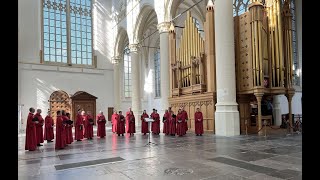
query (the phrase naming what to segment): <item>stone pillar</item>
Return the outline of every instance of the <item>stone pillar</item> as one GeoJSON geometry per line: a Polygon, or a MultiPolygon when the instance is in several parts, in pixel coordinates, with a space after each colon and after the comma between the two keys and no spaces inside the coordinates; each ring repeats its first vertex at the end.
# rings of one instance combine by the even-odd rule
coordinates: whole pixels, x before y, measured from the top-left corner
{"type": "Polygon", "coordinates": [[[282,122],[281,108],[280,97],[282,96],[278,95],[274,95],[276,96],[273,96],[273,114],[275,126],[280,126],[282,122]]]}
{"type": "Polygon", "coordinates": [[[217,99],[215,117],[215,131],[216,135],[229,136],[233,136],[240,135],[240,129],[239,116],[238,105],[236,101],[236,90],[235,67],[234,26],[233,16],[233,0],[215,0],[215,17],[220,17],[215,19],[215,41],[216,63],[216,75],[217,99]]]}
{"type": "Polygon", "coordinates": [[[140,123],[140,122],[139,118],[142,112],[141,107],[141,102],[140,87],[141,89],[140,80],[140,71],[139,54],[138,50],[139,50],[138,44],[131,44],[129,45],[131,60],[131,67],[132,89],[131,99],[132,101],[132,111],[133,111],[136,118],[136,125],[137,127],[140,123]]]}
{"type": "Polygon", "coordinates": [[[120,89],[120,70],[119,64],[120,60],[120,56],[114,56],[113,58],[112,56],[112,61],[114,69],[114,110],[115,110],[119,111],[121,106],[120,89]]]}
{"type": "Polygon", "coordinates": [[[160,84],[161,90],[160,88],[161,103],[160,107],[162,108],[157,112],[161,115],[163,115],[165,111],[169,106],[169,102],[168,99],[170,95],[170,87],[169,70],[170,66],[169,59],[169,30],[171,23],[169,22],[163,22],[159,24],[158,23],[158,27],[160,35],[160,84]]]}

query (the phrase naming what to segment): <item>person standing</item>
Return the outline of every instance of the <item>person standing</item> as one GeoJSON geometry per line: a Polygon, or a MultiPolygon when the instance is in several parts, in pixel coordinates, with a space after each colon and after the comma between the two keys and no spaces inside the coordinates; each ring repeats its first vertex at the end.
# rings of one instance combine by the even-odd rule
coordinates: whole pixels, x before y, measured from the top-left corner
{"type": "Polygon", "coordinates": [[[51,116],[50,117],[50,113],[52,112],[48,111],[47,116],[45,118],[45,123],[44,136],[44,140],[47,140],[48,143],[53,142],[52,140],[54,139],[54,127],[53,129],[54,125],[54,122],[51,116]]]}
{"type": "Polygon", "coordinates": [[[176,130],[176,116],[173,112],[172,110],[171,112],[168,113],[170,113],[169,120],[169,133],[171,136],[175,136],[176,130]]]}
{"type": "Polygon", "coordinates": [[[65,111],[66,110],[61,110],[62,118],[62,119],[64,126],[64,131],[66,140],[66,144],[71,144],[71,141],[69,135],[69,128],[67,122],[68,124],[69,119],[65,111]]]}
{"type": "Polygon", "coordinates": [[[78,141],[82,141],[83,137],[83,127],[84,129],[83,122],[83,115],[82,117],[81,112],[79,108],[77,115],[75,125],[75,139],[78,141]]]}
{"type": "Polygon", "coordinates": [[[158,114],[156,109],[155,108],[154,113],[152,117],[154,120],[154,122],[152,122],[152,129],[153,127],[152,131],[153,133],[159,135],[160,131],[160,115],[158,114]]]}
{"type": "Polygon", "coordinates": [[[148,122],[146,122],[145,118],[149,118],[149,116],[146,112],[146,110],[144,110],[142,115],[141,116],[141,134],[142,132],[145,136],[149,131],[148,124],[148,122]]]}
{"type": "Polygon", "coordinates": [[[70,145],[73,141],[73,134],[72,130],[73,126],[73,121],[71,120],[70,113],[66,113],[66,115],[68,119],[66,126],[67,131],[67,135],[65,135],[69,138],[67,138],[69,141],[68,145],[69,143],[70,145]]]}
{"type": "Polygon", "coordinates": [[[126,115],[126,122],[127,120],[126,125],[128,126],[127,131],[127,133],[130,133],[130,137],[132,134],[133,136],[136,131],[135,130],[135,115],[134,117],[132,110],[127,117],[126,115]]]}
{"type": "Polygon", "coordinates": [[[182,109],[179,109],[178,113],[176,119],[177,117],[177,126],[176,133],[178,136],[182,136],[186,134],[185,131],[186,130],[185,125],[185,121],[184,116],[182,112],[182,109]]]}
{"type": "Polygon", "coordinates": [[[41,115],[41,111],[42,113],[41,109],[37,109],[37,113],[33,116],[37,118],[39,123],[36,124],[36,128],[37,134],[36,132],[37,136],[36,134],[37,140],[37,146],[42,146],[44,145],[40,144],[44,142],[44,138],[42,137],[44,137],[43,130],[44,120],[41,115]]]}
{"type": "Polygon", "coordinates": [[[117,133],[119,137],[121,133],[122,136],[124,136],[125,130],[125,118],[122,114],[122,110],[121,112],[120,110],[118,115],[117,113],[115,118],[117,122],[117,128],[118,126],[117,131],[117,133]]]}
{"type": "Polygon", "coordinates": [[[91,112],[89,111],[88,110],[87,115],[84,115],[84,119],[85,129],[84,137],[90,140],[92,140],[93,136],[93,123],[94,125],[93,118],[91,116],[91,112]]]}
{"type": "Polygon", "coordinates": [[[165,112],[163,118],[163,132],[165,135],[169,135],[169,122],[170,114],[168,110],[165,110],[165,112]]]}
{"type": "Polygon", "coordinates": [[[30,109],[29,107],[29,113],[27,118],[26,129],[25,147],[25,150],[33,151],[36,150],[37,145],[36,128],[36,124],[39,122],[34,119],[34,115],[35,109],[31,107],[30,109]]]}
{"type": "Polygon", "coordinates": [[[184,131],[185,135],[188,130],[188,122],[187,124],[188,119],[188,115],[186,111],[185,111],[183,107],[181,107],[182,118],[184,121],[184,128],[185,130],[184,131]]]}
{"type": "Polygon", "coordinates": [[[63,122],[63,119],[61,115],[61,111],[59,110],[57,111],[56,126],[56,134],[55,149],[61,149],[65,148],[66,144],[66,140],[65,125],[63,122]]]}
{"type": "Polygon", "coordinates": [[[199,136],[200,135],[201,137],[204,131],[203,130],[203,115],[201,111],[200,112],[200,108],[197,108],[194,116],[195,126],[195,132],[196,136],[199,136]]]}
{"type": "Polygon", "coordinates": [[[111,120],[112,128],[112,132],[115,133],[117,132],[117,120],[116,119],[117,115],[117,111],[115,110],[113,115],[112,116],[111,120]]]}
{"type": "Polygon", "coordinates": [[[106,127],[105,129],[106,121],[105,116],[104,116],[102,111],[100,111],[96,118],[97,123],[98,127],[97,130],[97,136],[101,137],[99,138],[104,138],[106,135],[106,127]]]}

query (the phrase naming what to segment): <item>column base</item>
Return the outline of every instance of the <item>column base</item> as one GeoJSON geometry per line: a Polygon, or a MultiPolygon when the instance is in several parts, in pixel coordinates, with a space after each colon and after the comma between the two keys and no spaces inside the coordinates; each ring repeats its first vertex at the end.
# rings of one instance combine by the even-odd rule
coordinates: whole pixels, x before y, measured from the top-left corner
{"type": "Polygon", "coordinates": [[[216,135],[225,136],[236,136],[240,135],[240,119],[239,115],[238,106],[236,103],[233,103],[230,105],[223,104],[225,105],[220,104],[220,106],[217,102],[216,106],[215,119],[215,133],[216,135]]]}

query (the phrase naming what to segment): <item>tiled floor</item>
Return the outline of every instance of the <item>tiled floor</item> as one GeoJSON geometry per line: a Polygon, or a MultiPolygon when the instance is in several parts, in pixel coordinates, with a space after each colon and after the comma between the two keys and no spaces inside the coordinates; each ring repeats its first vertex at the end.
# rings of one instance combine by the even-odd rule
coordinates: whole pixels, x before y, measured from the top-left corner
{"type": "Polygon", "coordinates": [[[74,179],[79,180],[85,180],[92,179],[96,180],[119,179],[137,179],[142,180],[146,179],[173,180],[179,179],[188,180],[251,180],[255,179],[259,180],[286,179],[302,179],[302,135],[294,134],[287,136],[286,134],[274,135],[266,137],[253,135],[247,136],[243,135],[234,137],[224,137],[207,134],[203,136],[195,136],[192,132],[188,132],[185,137],[178,137],[166,136],[162,134],[151,136],[151,141],[157,144],[148,146],[148,135],[144,136],[140,133],[136,133],[133,137],[127,135],[123,137],[112,134],[108,127],[107,137],[103,139],[95,137],[92,141],[86,140],[79,142],[74,142],[65,149],[56,151],[54,148],[54,143],[45,144],[36,151],[30,152],[24,150],[25,139],[24,135],[19,135],[19,151],[18,155],[19,161],[19,180],[26,180],[24,179],[36,180],[40,179],[47,180],[70,180],[74,179]]]}

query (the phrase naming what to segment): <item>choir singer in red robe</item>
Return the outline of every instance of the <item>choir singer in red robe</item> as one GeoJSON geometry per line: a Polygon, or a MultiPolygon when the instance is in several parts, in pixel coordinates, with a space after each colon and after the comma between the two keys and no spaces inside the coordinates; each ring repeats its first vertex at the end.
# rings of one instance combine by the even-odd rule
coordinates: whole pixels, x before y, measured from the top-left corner
{"type": "Polygon", "coordinates": [[[160,131],[160,115],[158,114],[156,108],[152,117],[154,120],[154,122],[152,122],[152,132],[155,134],[159,135],[160,131]]]}
{"type": "Polygon", "coordinates": [[[112,132],[115,133],[117,132],[117,121],[115,117],[117,116],[117,111],[114,111],[114,115],[113,113],[111,120],[112,128],[112,132]]]}
{"type": "Polygon", "coordinates": [[[176,119],[177,119],[177,126],[176,133],[178,136],[182,136],[186,134],[185,131],[186,130],[185,127],[185,121],[184,116],[181,109],[179,109],[176,119]]]}
{"type": "Polygon", "coordinates": [[[43,130],[44,120],[41,115],[41,111],[42,113],[41,109],[37,109],[37,113],[33,116],[36,117],[38,119],[39,123],[36,124],[36,128],[37,134],[36,132],[37,136],[36,134],[37,140],[37,146],[42,146],[44,145],[40,144],[44,142],[43,134],[43,130]]]}
{"type": "Polygon", "coordinates": [[[117,131],[117,133],[119,137],[121,133],[122,136],[124,136],[125,130],[125,118],[122,114],[122,111],[119,111],[119,114],[116,114],[116,118],[115,116],[117,123],[117,128],[118,126],[117,131]]]}
{"type": "Polygon", "coordinates": [[[61,115],[61,111],[59,110],[57,111],[56,126],[56,134],[55,149],[61,149],[65,148],[66,144],[66,140],[65,125],[63,122],[62,116],[61,115]]]}
{"type": "Polygon", "coordinates": [[[134,117],[132,110],[127,117],[126,115],[126,125],[128,126],[127,131],[127,133],[130,133],[130,137],[132,135],[134,135],[135,131],[136,133],[135,128],[135,115],[134,117]]]}
{"type": "Polygon", "coordinates": [[[30,109],[29,107],[29,113],[27,118],[26,129],[25,147],[25,150],[33,151],[35,150],[37,146],[36,129],[36,123],[37,125],[38,121],[36,121],[36,117],[34,120],[34,115],[35,109],[31,107],[30,109]]]}
{"type": "Polygon", "coordinates": [[[149,132],[148,127],[148,122],[145,121],[145,118],[149,118],[149,116],[146,112],[146,110],[144,110],[142,115],[141,116],[141,133],[143,133],[145,135],[149,132]]]}
{"type": "Polygon", "coordinates": [[[168,110],[165,110],[165,112],[163,118],[163,132],[165,135],[169,135],[169,122],[170,114],[168,110]]]}
{"type": "Polygon", "coordinates": [[[81,115],[81,111],[79,108],[77,115],[75,125],[75,139],[78,141],[82,141],[83,137],[83,127],[84,129],[83,122],[83,116],[81,115]]]}
{"type": "Polygon", "coordinates": [[[54,138],[54,127],[53,129],[54,125],[54,122],[52,118],[50,113],[52,112],[48,111],[48,113],[46,117],[45,118],[45,123],[44,136],[44,140],[47,140],[47,143],[54,142],[52,141],[54,138]]]}
{"type": "Polygon", "coordinates": [[[106,122],[105,116],[104,116],[102,111],[100,111],[96,118],[97,126],[98,126],[97,131],[97,136],[101,137],[99,138],[104,138],[106,135],[106,130],[105,126],[106,122]]]}
{"type": "Polygon", "coordinates": [[[73,135],[72,128],[73,128],[73,121],[71,119],[70,113],[66,113],[67,118],[68,116],[68,121],[70,121],[70,122],[68,122],[66,126],[66,129],[68,129],[66,136],[69,137],[66,139],[68,139],[70,143],[67,144],[71,144],[73,141],[73,135]],[[71,121],[72,122],[72,123],[70,123],[71,121]]]}
{"type": "Polygon", "coordinates": [[[194,116],[195,124],[195,132],[196,136],[200,136],[198,135],[202,136],[203,132],[203,116],[201,110],[200,112],[200,108],[197,108],[194,116]]]}
{"type": "Polygon", "coordinates": [[[188,130],[188,122],[187,124],[188,119],[188,115],[186,111],[185,111],[183,107],[181,107],[182,119],[184,119],[184,125],[185,131],[184,131],[185,133],[185,135],[188,130]]]}
{"type": "Polygon", "coordinates": [[[61,110],[61,114],[63,115],[61,115],[64,126],[64,131],[66,140],[66,144],[71,144],[71,141],[69,135],[69,128],[67,122],[69,119],[66,114],[65,110],[61,110]]]}
{"type": "Polygon", "coordinates": [[[84,137],[90,140],[92,140],[93,136],[93,128],[94,122],[90,111],[88,111],[86,116],[85,114],[84,116],[83,120],[84,118],[85,130],[84,137]]]}
{"type": "Polygon", "coordinates": [[[172,110],[171,112],[169,111],[170,114],[169,119],[169,133],[171,136],[175,136],[176,130],[176,116],[173,112],[172,110]]]}

